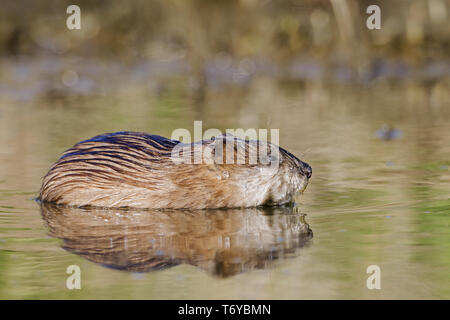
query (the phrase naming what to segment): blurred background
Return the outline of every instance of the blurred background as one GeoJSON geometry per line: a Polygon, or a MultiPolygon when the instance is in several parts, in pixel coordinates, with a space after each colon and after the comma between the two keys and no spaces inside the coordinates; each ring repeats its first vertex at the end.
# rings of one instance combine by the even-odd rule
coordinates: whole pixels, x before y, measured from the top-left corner
{"type": "Polygon", "coordinates": [[[343,0],[250,0],[54,1],[18,1],[3,2],[0,14],[0,298],[270,298],[300,299],[305,298],[404,298],[450,298],[448,279],[450,272],[450,172],[450,0],[347,1],[343,0]],[[294,258],[262,270],[248,271],[226,279],[217,279],[194,266],[180,265],[169,270],[140,274],[108,269],[62,249],[60,240],[50,237],[37,204],[32,200],[37,194],[43,176],[64,150],[79,141],[104,132],[132,130],[168,136],[177,128],[193,130],[193,120],[203,120],[203,128],[280,128],[280,144],[313,167],[313,177],[298,207],[314,232],[313,243],[294,258]],[[65,267],[70,264],[79,264],[85,272],[87,289],[78,292],[65,289],[65,267]],[[381,290],[368,290],[365,286],[367,265],[378,264],[383,274],[381,290]],[[66,8],[72,4],[81,7],[81,30],[68,30],[66,8]],[[368,30],[366,8],[377,4],[381,10],[381,30],[368,30]]]}

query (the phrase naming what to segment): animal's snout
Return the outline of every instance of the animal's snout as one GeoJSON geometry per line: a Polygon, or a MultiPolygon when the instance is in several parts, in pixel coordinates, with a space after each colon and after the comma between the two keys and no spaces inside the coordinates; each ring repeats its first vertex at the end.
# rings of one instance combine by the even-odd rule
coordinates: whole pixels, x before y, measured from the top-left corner
{"type": "Polygon", "coordinates": [[[312,169],[310,165],[305,162],[301,162],[300,172],[304,175],[309,179],[311,178],[312,174],[312,169]]]}

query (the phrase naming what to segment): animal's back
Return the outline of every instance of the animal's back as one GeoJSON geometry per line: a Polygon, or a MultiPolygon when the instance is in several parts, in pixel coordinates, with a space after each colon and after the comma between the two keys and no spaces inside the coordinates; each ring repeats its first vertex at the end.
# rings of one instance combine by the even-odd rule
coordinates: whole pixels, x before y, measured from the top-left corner
{"type": "Polygon", "coordinates": [[[40,199],[44,201],[81,206],[89,205],[110,207],[119,206],[128,206],[143,207],[147,206],[149,191],[158,194],[158,188],[164,188],[159,180],[161,172],[170,160],[171,150],[179,141],[170,140],[160,136],[134,132],[119,132],[109,134],[103,134],[81,142],[64,152],[60,159],[53,165],[44,179],[40,192],[40,199]]]}

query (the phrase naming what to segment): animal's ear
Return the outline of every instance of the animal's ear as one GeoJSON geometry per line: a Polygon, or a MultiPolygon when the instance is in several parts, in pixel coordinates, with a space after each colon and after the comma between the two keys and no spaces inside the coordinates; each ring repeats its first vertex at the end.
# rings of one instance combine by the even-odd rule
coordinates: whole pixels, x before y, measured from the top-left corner
{"type": "Polygon", "coordinates": [[[217,136],[213,137],[209,140],[204,141],[205,151],[204,155],[204,159],[208,159],[208,163],[223,164],[236,164],[236,159],[239,152],[243,154],[245,159],[245,141],[237,139],[237,138],[230,134],[222,134],[217,136]]]}
{"type": "Polygon", "coordinates": [[[260,165],[268,167],[277,167],[282,164],[283,164],[284,161],[282,157],[275,155],[263,155],[259,157],[259,159],[260,165]]]}
{"type": "Polygon", "coordinates": [[[217,137],[213,137],[209,140],[204,141],[203,148],[203,159],[204,163],[209,164],[223,164],[224,162],[224,144],[222,140],[223,139],[218,139],[217,137]]]}
{"type": "Polygon", "coordinates": [[[258,158],[260,165],[264,166],[277,167],[284,162],[284,160],[281,154],[280,149],[279,147],[270,143],[264,142],[259,142],[258,147],[258,158]]]}

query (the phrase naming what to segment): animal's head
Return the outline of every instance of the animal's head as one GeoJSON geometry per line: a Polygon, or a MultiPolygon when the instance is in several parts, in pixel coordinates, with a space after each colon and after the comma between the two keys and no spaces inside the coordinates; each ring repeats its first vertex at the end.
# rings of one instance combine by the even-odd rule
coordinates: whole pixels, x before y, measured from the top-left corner
{"type": "Polygon", "coordinates": [[[210,165],[211,170],[217,171],[219,179],[232,181],[234,184],[242,187],[242,192],[249,197],[256,197],[255,202],[261,203],[261,197],[264,204],[274,203],[278,204],[292,202],[295,194],[304,191],[312,174],[312,170],[310,166],[279,146],[266,141],[241,139],[229,134],[224,134],[213,138],[188,145],[179,144],[181,148],[186,148],[184,160],[190,163],[210,165]]]}

